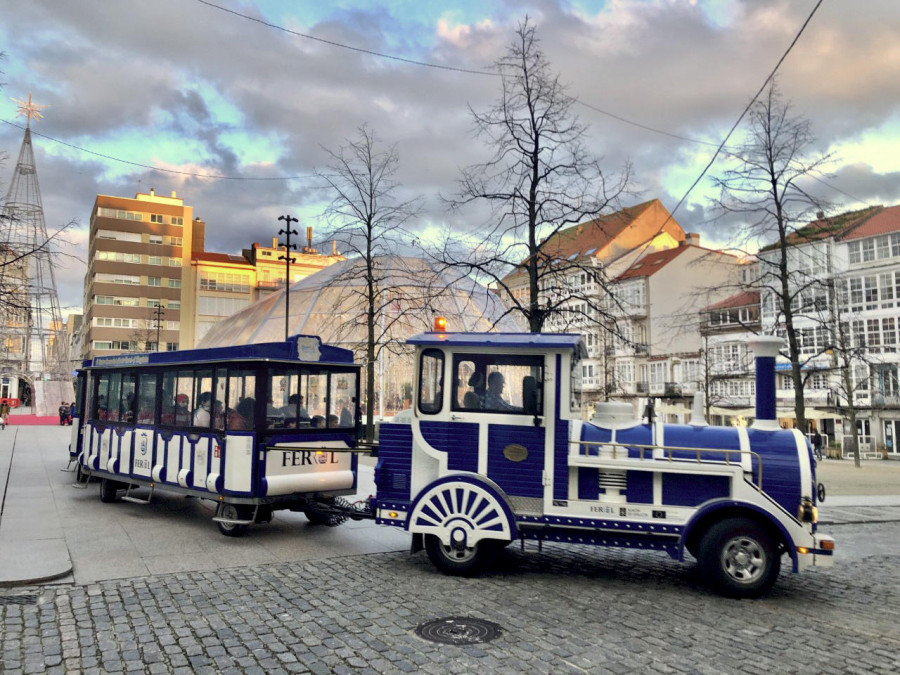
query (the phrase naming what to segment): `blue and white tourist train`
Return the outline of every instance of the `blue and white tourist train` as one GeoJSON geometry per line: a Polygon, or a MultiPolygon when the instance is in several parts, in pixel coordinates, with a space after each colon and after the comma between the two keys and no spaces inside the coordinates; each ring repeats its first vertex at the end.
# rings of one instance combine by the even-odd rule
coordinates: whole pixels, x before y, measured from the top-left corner
{"type": "Polygon", "coordinates": [[[76,460],[81,485],[90,477],[100,478],[100,498],[106,502],[116,501],[121,491],[129,501],[149,501],[130,494],[135,486],[172,491],[217,501],[215,520],[223,534],[237,537],[252,523],[269,522],[275,509],[303,510],[311,520],[327,520],[337,497],[357,492],[357,456],[352,452],[359,434],[357,406],[360,373],[350,350],[324,345],[318,337],[294,336],[285,342],[169,352],[101,356],[85,363],[77,378],[77,407],[70,453],[76,460]]]}
{"type": "Polygon", "coordinates": [[[329,522],[366,516],[412,533],[412,551],[425,549],[433,564],[448,574],[474,575],[484,571],[502,547],[518,540],[568,542],[664,551],[676,559],[697,558],[703,577],[716,592],[735,597],[757,597],[775,584],[785,554],[794,572],[833,564],[834,540],[818,531],[815,465],[809,444],[800,431],[780,429],[775,419],[774,365],[780,339],[757,337],[757,419],[750,428],[706,426],[698,412],[689,426],[635,419],[630,404],[599,403],[591,420],[584,421],[581,399],[581,361],[587,350],[578,334],[456,333],[438,330],[409,339],[415,350],[414,407],[380,426],[375,477],[377,492],[363,512],[340,499],[356,492],[359,443],[359,371],[350,351],[322,344],[318,337],[294,336],[285,342],[165,353],[98,357],[81,369],[71,451],[82,478],[99,477],[101,500],[149,501],[130,494],[134,486],[181,492],[217,502],[215,520],[224,535],[240,535],[250,524],[270,520],[274,509],[303,510],[312,521],[329,522]]]}

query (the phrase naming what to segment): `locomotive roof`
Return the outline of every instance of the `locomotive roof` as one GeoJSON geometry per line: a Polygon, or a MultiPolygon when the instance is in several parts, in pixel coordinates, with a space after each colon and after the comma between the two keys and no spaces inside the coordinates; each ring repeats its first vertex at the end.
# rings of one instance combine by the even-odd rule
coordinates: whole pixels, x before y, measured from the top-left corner
{"type": "Polygon", "coordinates": [[[429,346],[439,346],[446,345],[464,347],[489,347],[522,348],[560,349],[577,349],[582,340],[581,335],[577,334],[557,333],[502,333],[496,332],[480,333],[427,332],[412,337],[407,340],[407,344],[429,346]]]}
{"type": "Polygon", "coordinates": [[[165,352],[131,353],[96,357],[83,363],[83,368],[134,366],[172,365],[182,363],[236,361],[234,360],[259,360],[338,364],[353,364],[354,357],[351,350],[324,344],[318,336],[294,335],[286,341],[165,352]]]}

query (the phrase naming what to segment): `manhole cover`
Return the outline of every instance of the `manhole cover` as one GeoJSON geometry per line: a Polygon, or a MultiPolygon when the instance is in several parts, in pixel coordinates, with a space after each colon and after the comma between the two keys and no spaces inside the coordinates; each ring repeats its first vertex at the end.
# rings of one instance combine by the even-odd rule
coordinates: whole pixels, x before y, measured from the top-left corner
{"type": "Polygon", "coordinates": [[[463,617],[452,617],[448,618],[436,619],[419,625],[414,631],[417,635],[427,640],[439,643],[457,645],[474,644],[488,642],[498,637],[503,632],[499,625],[488,621],[475,618],[463,617]]]}

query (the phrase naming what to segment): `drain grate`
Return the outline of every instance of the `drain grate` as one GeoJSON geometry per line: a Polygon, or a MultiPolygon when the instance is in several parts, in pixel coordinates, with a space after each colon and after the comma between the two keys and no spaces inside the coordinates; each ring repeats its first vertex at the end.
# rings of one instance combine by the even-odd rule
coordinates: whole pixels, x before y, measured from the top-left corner
{"type": "Polygon", "coordinates": [[[29,594],[21,594],[17,595],[0,595],[0,606],[19,605],[35,605],[37,602],[37,595],[29,594]]]}
{"type": "Polygon", "coordinates": [[[421,624],[414,630],[418,636],[430,641],[445,644],[457,645],[476,644],[490,641],[500,636],[502,632],[501,626],[489,621],[468,617],[450,617],[430,621],[421,624]]]}

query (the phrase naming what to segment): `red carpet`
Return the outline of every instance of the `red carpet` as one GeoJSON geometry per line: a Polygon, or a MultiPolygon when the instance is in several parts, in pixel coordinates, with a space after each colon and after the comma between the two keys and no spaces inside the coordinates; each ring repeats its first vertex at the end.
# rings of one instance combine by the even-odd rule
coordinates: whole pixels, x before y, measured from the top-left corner
{"type": "Polygon", "coordinates": [[[40,416],[28,414],[10,414],[8,418],[9,426],[20,425],[59,425],[59,416],[40,416]]]}

